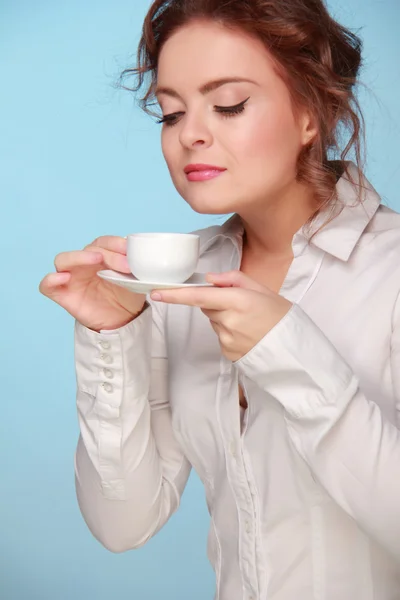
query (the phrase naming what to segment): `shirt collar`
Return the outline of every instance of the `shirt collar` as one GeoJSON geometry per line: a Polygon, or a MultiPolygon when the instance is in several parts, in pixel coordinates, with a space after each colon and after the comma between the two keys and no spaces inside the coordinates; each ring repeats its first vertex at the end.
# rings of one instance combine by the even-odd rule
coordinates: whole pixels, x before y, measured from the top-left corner
{"type": "MultiPolygon", "coordinates": [[[[312,233],[318,230],[327,220],[332,219],[311,239],[311,244],[332,255],[342,260],[347,261],[365,229],[375,214],[381,202],[381,198],[364,175],[361,180],[362,190],[361,203],[359,197],[359,178],[356,166],[352,161],[347,161],[345,171],[338,181],[336,185],[338,199],[334,206],[330,206],[322,211],[316,218],[310,231],[306,233],[304,225],[294,236],[293,241],[294,255],[298,254],[299,250],[305,246],[312,233]],[[346,174],[346,169],[356,184],[351,183],[346,174]]],[[[202,246],[201,251],[203,252],[211,247],[218,238],[229,238],[236,246],[241,247],[244,230],[240,217],[235,212],[223,225],[218,227],[218,232],[206,241],[202,246]]]]}

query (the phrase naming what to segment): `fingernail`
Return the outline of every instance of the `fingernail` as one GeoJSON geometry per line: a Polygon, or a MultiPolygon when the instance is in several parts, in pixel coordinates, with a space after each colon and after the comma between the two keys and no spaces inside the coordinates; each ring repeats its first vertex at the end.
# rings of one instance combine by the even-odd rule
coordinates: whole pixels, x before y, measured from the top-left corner
{"type": "Polygon", "coordinates": [[[151,295],[151,299],[157,301],[163,300],[162,299],[162,297],[160,293],[156,292],[152,292],[151,295]]]}

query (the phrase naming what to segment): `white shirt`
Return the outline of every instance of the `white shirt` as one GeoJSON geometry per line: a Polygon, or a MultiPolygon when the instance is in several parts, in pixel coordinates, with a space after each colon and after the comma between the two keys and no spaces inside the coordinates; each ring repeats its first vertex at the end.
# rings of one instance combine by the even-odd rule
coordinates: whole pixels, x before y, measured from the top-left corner
{"type": "MultiPolygon", "coordinates": [[[[206,316],[196,307],[152,303],[137,319],[116,331],[95,333],[76,322],[75,337],[78,415],[81,433],[76,454],[76,484],[80,510],[94,536],[111,551],[120,552],[144,545],[177,509],[192,465],[204,484],[211,520],[207,554],[216,572],[217,600],[400,600],[400,215],[381,204],[379,197],[368,181],[364,204],[357,204],[355,189],[343,176],[336,185],[344,210],[308,243],[302,228],[293,238],[294,259],[280,293],[294,304],[288,314],[249,353],[234,363],[222,357],[218,339],[206,316]],[[240,381],[249,404],[241,424],[238,391],[240,381]]],[[[201,244],[200,272],[232,270],[240,268],[243,228],[237,214],[221,225],[200,230],[201,244]]]]}

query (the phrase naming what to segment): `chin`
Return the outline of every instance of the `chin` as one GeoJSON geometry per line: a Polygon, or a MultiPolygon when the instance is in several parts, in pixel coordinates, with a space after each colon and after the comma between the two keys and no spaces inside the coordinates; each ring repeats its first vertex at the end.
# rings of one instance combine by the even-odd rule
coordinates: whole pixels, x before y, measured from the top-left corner
{"type": "Polygon", "coordinates": [[[196,212],[200,214],[211,214],[222,215],[229,214],[236,211],[238,203],[235,199],[234,192],[229,190],[225,182],[221,185],[222,182],[217,179],[203,182],[188,182],[177,177],[171,177],[176,189],[180,195],[191,208],[196,212]]]}
{"type": "Polygon", "coordinates": [[[232,198],[227,199],[225,200],[220,197],[214,199],[211,195],[192,197],[185,195],[187,196],[183,196],[184,199],[194,211],[200,214],[209,214],[224,215],[236,212],[237,207],[237,203],[232,202],[232,198]]]}

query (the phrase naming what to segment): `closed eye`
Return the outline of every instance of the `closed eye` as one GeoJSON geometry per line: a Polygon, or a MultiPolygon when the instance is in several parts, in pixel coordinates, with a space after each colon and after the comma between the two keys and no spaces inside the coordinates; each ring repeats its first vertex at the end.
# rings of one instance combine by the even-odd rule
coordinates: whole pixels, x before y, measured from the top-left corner
{"type": "MultiPolygon", "coordinates": [[[[250,97],[236,105],[227,107],[218,106],[214,106],[214,110],[218,113],[225,117],[233,117],[244,112],[246,103],[250,97]]],[[[181,116],[185,114],[185,113],[181,111],[179,112],[171,113],[163,116],[162,118],[156,122],[160,124],[165,124],[168,126],[172,126],[176,124],[181,116]]]]}

